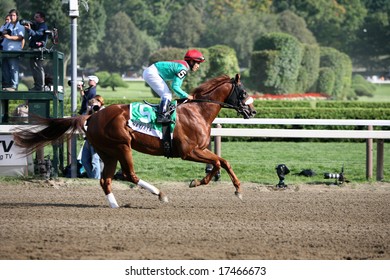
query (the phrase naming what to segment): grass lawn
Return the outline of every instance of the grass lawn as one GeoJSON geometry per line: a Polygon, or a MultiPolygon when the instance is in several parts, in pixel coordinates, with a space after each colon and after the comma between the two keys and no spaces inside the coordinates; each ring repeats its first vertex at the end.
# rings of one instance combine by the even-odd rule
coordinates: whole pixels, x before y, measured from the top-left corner
{"type": "Polygon", "coordinates": [[[359,101],[380,102],[390,102],[390,84],[376,84],[377,88],[374,94],[374,97],[361,97],[360,96],[359,101]]]}
{"type": "Polygon", "coordinates": [[[102,95],[104,98],[109,99],[116,99],[120,98],[127,99],[131,99],[146,98],[153,97],[152,93],[150,88],[146,86],[144,81],[131,81],[127,82],[128,87],[126,88],[117,88],[113,92],[111,88],[104,88],[98,87],[98,94],[102,95]]]}
{"type": "MultiPolygon", "coordinates": [[[[333,183],[333,179],[324,179],[323,173],[340,173],[343,166],[346,178],[352,182],[361,182],[366,181],[366,143],[344,143],[330,142],[326,143],[316,142],[222,142],[222,157],[229,161],[238,178],[242,181],[266,184],[275,184],[279,181],[274,168],[279,164],[285,164],[292,171],[286,177],[286,183],[313,182],[324,182],[333,183]],[[313,177],[305,177],[295,175],[305,169],[312,169],[317,175],[313,177]]],[[[134,152],[135,169],[138,176],[146,180],[157,181],[187,181],[196,178],[200,179],[205,173],[205,164],[190,162],[179,159],[168,159],[164,157],[157,157],[134,152]]],[[[385,161],[384,173],[385,181],[390,181],[389,174],[385,173],[390,169],[390,161],[385,161]]],[[[223,169],[221,180],[230,181],[228,174],[223,169]]],[[[385,154],[390,154],[390,146],[385,144],[385,154]]],[[[374,166],[376,151],[374,146],[374,166]]],[[[374,179],[376,171],[374,167],[374,179]]]]}
{"type": "MultiPolygon", "coordinates": [[[[291,170],[285,180],[286,184],[303,183],[334,183],[335,179],[324,179],[324,173],[340,173],[343,166],[345,177],[353,183],[366,182],[366,142],[355,143],[327,142],[277,142],[263,141],[261,142],[222,142],[222,157],[228,160],[240,181],[271,185],[278,183],[278,179],[275,168],[278,164],[284,164],[291,170]],[[304,169],[311,169],[317,174],[313,177],[305,177],[296,175],[304,169]]],[[[148,155],[133,151],[135,171],[139,178],[150,182],[169,181],[190,183],[191,179],[201,179],[205,174],[205,164],[181,160],[180,158],[168,158],[148,155]]],[[[384,160],[384,182],[390,182],[390,160],[384,160]]],[[[376,143],[373,154],[373,182],[376,177],[376,143]]],[[[221,170],[221,181],[231,182],[226,170],[221,170]]],[[[385,159],[390,153],[390,144],[385,142],[385,159]]],[[[51,147],[47,146],[44,154],[51,154],[51,147]]],[[[121,168],[118,163],[117,169],[121,168]]],[[[81,139],[78,144],[82,144],[81,139]]]]}

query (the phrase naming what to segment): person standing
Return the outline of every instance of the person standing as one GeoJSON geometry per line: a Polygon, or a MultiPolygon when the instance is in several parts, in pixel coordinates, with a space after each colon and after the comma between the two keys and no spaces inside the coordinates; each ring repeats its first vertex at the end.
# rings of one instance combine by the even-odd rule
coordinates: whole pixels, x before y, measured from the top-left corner
{"type": "MultiPolygon", "coordinates": [[[[45,15],[42,11],[37,11],[34,16],[34,21],[32,24],[28,23],[24,26],[28,34],[29,38],[29,46],[30,50],[38,51],[45,47],[47,42],[47,37],[46,30],[48,30],[48,27],[45,21],[45,15]]],[[[31,58],[30,61],[30,65],[34,81],[34,87],[29,90],[31,91],[44,91],[45,79],[45,73],[43,65],[43,59],[40,53],[36,56],[31,58]]]]}
{"type": "MultiPolygon", "coordinates": [[[[88,178],[99,179],[101,178],[101,167],[102,163],[99,156],[96,152],[92,145],[85,139],[82,150],[81,155],[81,162],[87,174],[88,178]]],[[[89,101],[88,114],[92,114],[98,112],[104,108],[104,100],[102,96],[97,95],[89,101]]]]}
{"type": "Polygon", "coordinates": [[[192,50],[188,50],[184,57],[184,60],[164,61],[156,62],[144,70],[143,77],[145,81],[161,98],[158,112],[157,121],[159,123],[165,123],[170,122],[170,118],[166,115],[170,102],[172,98],[172,94],[166,82],[168,81],[172,81],[171,87],[175,94],[180,98],[185,98],[192,99],[192,96],[190,96],[184,91],[181,88],[183,81],[187,74],[188,70],[195,72],[199,69],[201,63],[205,61],[205,59],[200,51],[193,49],[192,50]]]}
{"type": "MultiPolygon", "coordinates": [[[[9,14],[11,21],[7,24],[5,28],[9,30],[11,34],[3,34],[4,39],[2,44],[3,48],[3,51],[21,51],[23,46],[22,45],[24,39],[25,29],[19,22],[18,19],[19,15],[16,9],[9,10],[9,14]]],[[[4,57],[2,63],[3,91],[16,91],[18,87],[19,81],[19,57],[4,57]]]]}
{"type": "Polygon", "coordinates": [[[8,31],[6,28],[7,24],[10,23],[11,19],[8,13],[5,18],[5,22],[4,23],[0,28],[0,37],[1,35],[0,42],[0,50],[2,50],[3,49],[2,44],[2,43],[4,39],[3,34],[3,31],[5,35],[6,33],[7,35],[8,31]]]}
{"type": "Polygon", "coordinates": [[[89,87],[85,89],[84,90],[83,85],[78,85],[78,89],[79,88],[82,101],[81,107],[78,113],[81,115],[84,115],[88,113],[88,101],[95,97],[97,92],[96,89],[99,79],[97,76],[88,76],[88,83],[89,87]]]}

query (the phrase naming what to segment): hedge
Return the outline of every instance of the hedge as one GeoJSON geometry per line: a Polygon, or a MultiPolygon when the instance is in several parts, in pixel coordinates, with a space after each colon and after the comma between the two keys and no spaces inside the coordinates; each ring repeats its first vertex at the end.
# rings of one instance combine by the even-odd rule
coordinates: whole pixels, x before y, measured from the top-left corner
{"type": "Polygon", "coordinates": [[[300,70],[304,49],[302,44],[294,37],[285,33],[269,33],[256,40],[254,47],[254,52],[252,53],[251,70],[252,71],[251,75],[252,83],[256,83],[259,79],[265,82],[260,84],[260,91],[279,94],[292,92],[296,92],[296,83],[300,70]]]}

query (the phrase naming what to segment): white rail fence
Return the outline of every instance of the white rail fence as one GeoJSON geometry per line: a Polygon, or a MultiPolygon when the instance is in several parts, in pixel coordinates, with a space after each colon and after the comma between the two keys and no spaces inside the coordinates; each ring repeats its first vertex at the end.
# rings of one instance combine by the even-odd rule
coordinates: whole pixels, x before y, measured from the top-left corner
{"type": "MultiPolygon", "coordinates": [[[[282,138],[310,138],[333,139],[366,139],[366,179],[372,179],[373,175],[373,140],[376,139],[377,145],[377,163],[376,178],[379,182],[384,179],[384,139],[390,139],[390,130],[373,130],[374,127],[390,127],[390,120],[354,120],[332,119],[266,119],[259,118],[251,119],[229,118],[216,118],[213,123],[216,127],[211,129],[211,136],[214,137],[214,145],[215,151],[220,157],[221,153],[221,137],[229,136],[238,137],[282,138]],[[222,128],[224,124],[234,125],[235,124],[243,124],[247,126],[254,125],[296,125],[345,126],[359,126],[367,128],[360,130],[345,129],[341,130],[321,129],[283,129],[277,128],[273,129],[249,128],[222,128]]],[[[10,134],[13,129],[19,125],[0,125],[0,134],[10,134]]],[[[26,128],[26,125],[21,126],[26,128]]]]}
{"type": "Polygon", "coordinates": [[[376,180],[380,181],[384,179],[384,139],[390,139],[390,130],[374,130],[374,127],[390,127],[390,120],[354,120],[332,119],[263,119],[259,118],[251,119],[229,118],[216,118],[213,123],[216,127],[211,129],[211,136],[214,137],[214,147],[216,154],[221,155],[221,137],[227,136],[242,137],[279,138],[310,138],[333,139],[366,139],[366,179],[372,179],[373,175],[373,140],[376,139],[377,145],[377,165],[376,180]],[[224,124],[234,125],[235,124],[243,124],[249,127],[251,125],[301,125],[340,126],[361,126],[367,128],[360,130],[345,129],[341,130],[321,129],[283,129],[277,128],[273,129],[249,128],[222,128],[224,124]]]}

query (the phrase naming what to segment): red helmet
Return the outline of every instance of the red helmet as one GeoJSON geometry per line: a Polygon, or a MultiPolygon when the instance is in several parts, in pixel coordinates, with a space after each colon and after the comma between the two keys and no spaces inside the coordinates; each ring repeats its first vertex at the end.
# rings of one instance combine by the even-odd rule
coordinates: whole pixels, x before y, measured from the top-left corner
{"type": "Polygon", "coordinates": [[[188,50],[186,54],[185,55],[184,60],[188,61],[191,60],[195,61],[196,62],[201,63],[205,61],[205,59],[201,52],[195,49],[191,49],[193,50],[188,50]]]}

